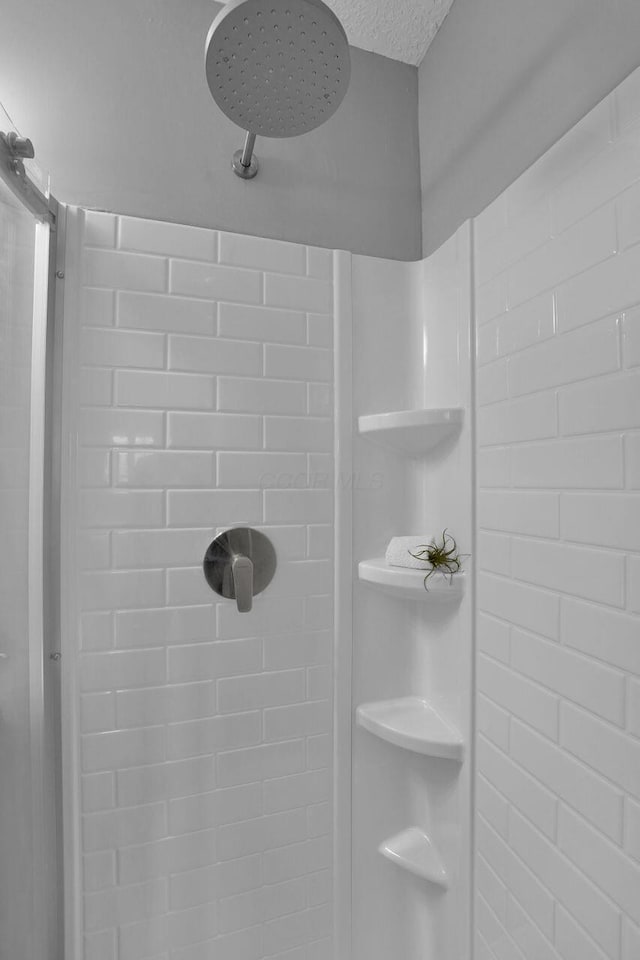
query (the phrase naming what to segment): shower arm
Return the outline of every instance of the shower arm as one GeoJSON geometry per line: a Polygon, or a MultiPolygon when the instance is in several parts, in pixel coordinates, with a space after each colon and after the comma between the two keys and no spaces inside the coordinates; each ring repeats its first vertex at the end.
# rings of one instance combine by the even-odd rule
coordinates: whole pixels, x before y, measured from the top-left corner
{"type": "Polygon", "coordinates": [[[258,162],[253,152],[257,134],[247,131],[244,146],[241,150],[237,150],[234,154],[232,163],[232,167],[237,176],[245,180],[254,178],[258,171],[258,162]]]}

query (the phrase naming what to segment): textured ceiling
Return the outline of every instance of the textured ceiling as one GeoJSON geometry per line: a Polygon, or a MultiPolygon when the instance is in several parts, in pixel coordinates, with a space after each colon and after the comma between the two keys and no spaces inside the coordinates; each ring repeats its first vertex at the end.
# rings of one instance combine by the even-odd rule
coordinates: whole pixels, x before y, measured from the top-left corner
{"type": "Polygon", "coordinates": [[[324,0],[339,17],[346,31],[350,44],[409,64],[419,65],[449,10],[454,0],[324,0]]]}
{"type": "Polygon", "coordinates": [[[453,0],[325,0],[340,18],[351,44],[382,55],[414,65],[420,64],[429,46],[451,7],[453,0]]]}

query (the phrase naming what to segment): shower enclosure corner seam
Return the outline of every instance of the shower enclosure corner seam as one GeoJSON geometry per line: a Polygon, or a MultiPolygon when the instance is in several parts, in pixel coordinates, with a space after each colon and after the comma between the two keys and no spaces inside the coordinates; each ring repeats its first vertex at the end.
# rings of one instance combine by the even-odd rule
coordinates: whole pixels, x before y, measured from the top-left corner
{"type": "Polygon", "coordinates": [[[75,540],[77,501],[77,488],[78,392],[75,372],[78,367],[76,355],[78,345],[81,245],[84,211],[68,206],[65,210],[64,229],[60,231],[59,249],[64,250],[64,286],[56,302],[58,348],[61,352],[61,403],[63,428],[60,435],[60,570],[61,592],[60,620],[61,672],[61,753],[64,886],[64,926],[65,960],[82,960],[82,910],[81,813],[78,742],[77,661],[78,630],[76,614],[77,606],[77,569],[75,540]]]}
{"type": "Polygon", "coordinates": [[[334,474],[335,562],[334,582],[335,596],[334,631],[334,753],[335,771],[334,794],[334,947],[336,960],[351,960],[351,775],[352,695],[352,593],[353,585],[352,506],[353,417],[352,408],[352,321],[351,254],[347,251],[333,250],[334,292],[334,360],[335,365],[334,474]]]}

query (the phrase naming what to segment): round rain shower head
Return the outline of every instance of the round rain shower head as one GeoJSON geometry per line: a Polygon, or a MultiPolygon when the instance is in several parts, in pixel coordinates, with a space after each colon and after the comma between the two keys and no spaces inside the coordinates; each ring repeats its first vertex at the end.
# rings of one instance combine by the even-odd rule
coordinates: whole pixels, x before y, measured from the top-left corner
{"type": "Polygon", "coordinates": [[[208,84],[215,102],[231,120],[253,134],[275,138],[291,137],[309,132],[328,120],[338,108],[346,93],[350,76],[350,58],[347,37],[339,20],[322,0],[231,0],[220,12],[212,24],[207,38],[205,65],[208,84]]]}

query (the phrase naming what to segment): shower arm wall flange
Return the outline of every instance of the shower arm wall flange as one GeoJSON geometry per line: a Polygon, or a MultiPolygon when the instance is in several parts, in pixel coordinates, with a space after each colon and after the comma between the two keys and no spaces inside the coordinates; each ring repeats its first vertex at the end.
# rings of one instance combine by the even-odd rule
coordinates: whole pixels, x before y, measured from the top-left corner
{"type": "Polygon", "coordinates": [[[247,131],[244,146],[241,150],[237,150],[234,154],[232,163],[232,167],[236,175],[245,180],[254,178],[258,172],[258,162],[253,152],[256,138],[256,134],[247,131]]]}

